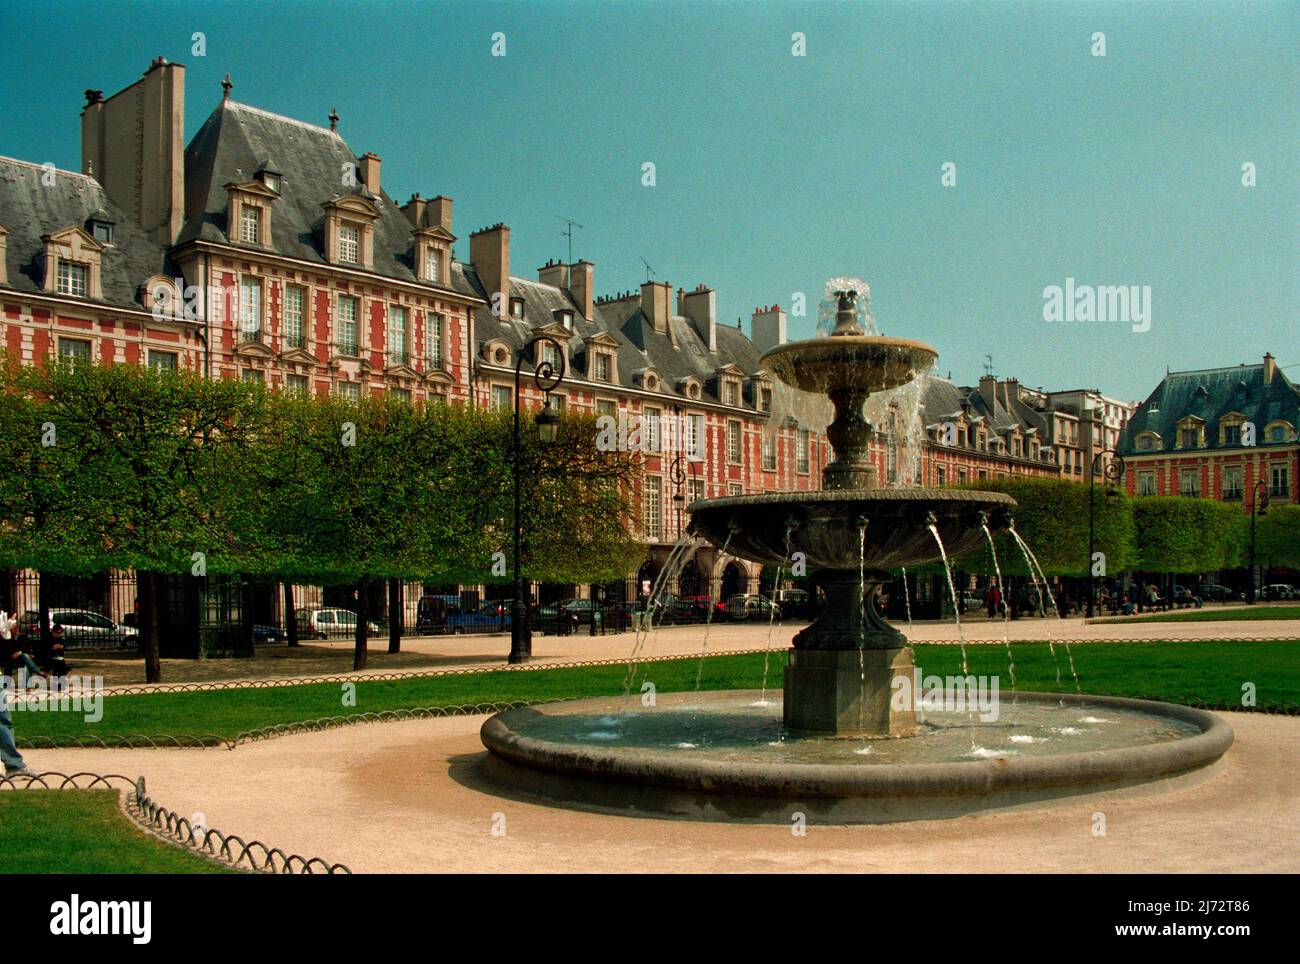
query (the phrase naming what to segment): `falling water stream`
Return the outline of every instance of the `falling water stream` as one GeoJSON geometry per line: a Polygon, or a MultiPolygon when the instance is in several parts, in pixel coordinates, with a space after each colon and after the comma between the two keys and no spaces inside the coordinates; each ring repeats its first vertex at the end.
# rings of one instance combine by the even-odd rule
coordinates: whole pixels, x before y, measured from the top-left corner
{"type": "Polygon", "coordinates": [[[903,592],[905,603],[906,615],[909,632],[912,630],[912,614],[910,604],[910,591],[909,587],[906,567],[902,567],[903,588],[903,592]]]}
{"type": "MultiPolygon", "coordinates": [[[[946,578],[954,607],[954,614],[961,652],[963,685],[969,685],[969,669],[967,649],[961,622],[960,607],[950,564],[946,551],[935,522],[930,522],[927,526],[932,534],[940,551],[945,571],[946,578]]],[[[973,711],[969,708],[971,703],[968,693],[964,699],[968,708],[967,712],[972,752],[979,752],[976,743],[973,711]]]]}
{"type": "MultiPolygon", "coordinates": [[[[769,611],[769,629],[765,646],[763,675],[761,692],[759,705],[766,705],[766,691],[770,657],[774,631],[776,609],[774,605],[769,611]]],[[[785,555],[785,561],[789,562],[791,555],[791,535],[795,526],[787,524],[784,537],[785,555]]],[[[774,597],[781,584],[783,566],[778,566],[773,591],[774,597]]]]}
{"type": "Polygon", "coordinates": [[[624,697],[629,696],[635,680],[635,675],[646,644],[655,628],[654,617],[658,602],[670,577],[676,578],[688,558],[692,558],[702,543],[688,532],[682,533],[669,555],[646,600],[642,618],[636,626],[634,644],[629,660],[624,685],[624,697]],[[687,557],[686,548],[692,548],[691,556],[687,557]]]}
{"type": "MultiPolygon", "coordinates": [[[[714,607],[710,596],[699,660],[695,685],[695,692],[699,692],[701,684],[705,657],[707,652],[708,641],[711,628],[714,607]]],[[[733,537],[735,530],[731,529],[719,551],[719,556],[725,556],[733,537]]]]}
{"type": "MultiPolygon", "coordinates": [[[[1034,554],[1021,537],[1012,522],[1008,528],[1025,557],[1027,566],[1030,568],[1031,576],[1037,582],[1040,577],[1043,591],[1040,595],[1040,604],[1044,592],[1051,606],[1059,629],[1063,623],[1059,610],[1045,575],[1034,554]],[[1032,575],[1036,572],[1037,576],[1032,575]]],[[[1068,639],[1064,639],[1064,643],[1077,694],[1081,695],[1081,688],[1068,639]]],[[[1048,634],[1049,647],[1055,664],[1056,654],[1051,635],[1048,634]]],[[[1057,685],[1061,683],[1060,663],[1056,663],[1057,685]]],[[[1063,695],[1060,704],[1064,705],[1063,695]]]]}
{"type": "Polygon", "coordinates": [[[986,520],[982,525],[992,556],[997,586],[1002,608],[1003,622],[1003,636],[1009,662],[1009,676],[1014,697],[1016,690],[1015,663],[1009,640],[1009,606],[1006,600],[1006,593],[994,542],[986,520]]]}

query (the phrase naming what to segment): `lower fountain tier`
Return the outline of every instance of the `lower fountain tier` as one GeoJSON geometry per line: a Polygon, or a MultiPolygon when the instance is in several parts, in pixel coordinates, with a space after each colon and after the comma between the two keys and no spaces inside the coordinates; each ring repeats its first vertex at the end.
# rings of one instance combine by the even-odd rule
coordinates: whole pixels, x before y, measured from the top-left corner
{"type": "Polygon", "coordinates": [[[896,679],[904,679],[910,686],[915,669],[911,647],[887,649],[833,650],[791,649],[785,670],[783,722],[793,735],[833,735],[845,737],[903,737],[920,733],[914,708],[909,701],[904,709],[895,698],[896,679]]]}
{"type": "Polygon", "coordinates": [[[958,489],[908,488],[904,489],[852,489],[774,493],[701,500],[688,505],[693,530],[730,553],[757,562],[788,566],[797,561],[793,554],[800,553],[808,569],[849,571],[894,569],[938,561],[942,556],[929,526],[933,523],[950,557],[975,549],[984,540],[983,523],[993,532],[1006,527],[1016,501],[1004,493],[958,489]]]}

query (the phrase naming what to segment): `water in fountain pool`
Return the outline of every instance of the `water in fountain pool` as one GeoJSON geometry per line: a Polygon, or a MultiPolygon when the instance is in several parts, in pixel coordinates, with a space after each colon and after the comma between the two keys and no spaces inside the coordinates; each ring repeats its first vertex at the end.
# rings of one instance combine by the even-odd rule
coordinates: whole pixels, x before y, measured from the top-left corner
{"type": "Polygon", "coordinates": [[[1050,756],[1168,742],[1198,734],[1197,725],[1135,710],[1106,707],[1102,712],[1083,703],[1062,708],[1049,702],[1023,702],[1001,706],[997,722],[975,724],[976,746],[969,739],[972,729],[964,711],[930,710],[923,735],[899,739],[855,740],[826,737],[790,738],[782,723],[782,698],[776,694],[760,706],[752,691],[732,694],[706,693],[683,703],[661,698],[656,707],[622,712],[614,699],[604,708],[585,701],[572,711],[559,704],[513,723],[513,729],[521,736],[561,745],[616,747],[625,758],[668,752],[691,758],[733,762],[878,765],[957,762],[1025,756],[1050,756]]]}

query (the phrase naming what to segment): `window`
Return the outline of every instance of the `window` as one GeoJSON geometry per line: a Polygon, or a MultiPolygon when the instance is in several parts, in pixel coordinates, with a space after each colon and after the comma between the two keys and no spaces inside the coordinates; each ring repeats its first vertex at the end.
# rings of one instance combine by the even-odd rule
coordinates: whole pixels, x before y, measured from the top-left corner
{"type": "Polygon", "coordinates": [[[945,467],[940,466],[936,468],[936,483],[938,487],[942,487],[946,485],[947,477],[947,472],[945,467]]]}
{"type": "Polygon", "coordinates": [[[424,263],[424,279],[431,282],[440,283],[442,279],[441,262],[441,258],[440,253],[435,249],[431,247],[426,248],[424,263]]]}
{"type": "Polygon", "coordinates": [[[360,383],[356,382],[340,382],[338,385],[338,393],[339,397],[355,401],[360,399],[360,383]]]}
{"type": "Polygon", "coordinates": [[[643,436],[646,446],[645,451],[651,453],[658,453],[661,449],[660,419],[661,413],[660,409],[647,407],[644,411],[643,427],[643,436]]]}
{"type": "Polygon", "coordinates": [[[597,399],[595,405],[595,409],[598,416],[608,416],[617,418],[618,413],[617,402],[607,399],[597,399]]]}
{"type": "Polygon", "coordinates": [[[93,236],[96,241],[105,244],[109,244],[113,243],[113,225],[110,223],[97,221],[93,223],[93,236]]]}
{"type": "Polygon", "coordinates": [[[58,342],[58,353],[60,358],[69,360],[73,362],[89,362],[91,357],[91,341],[85,340],[59,337],[58,342]]]}
{"type": "Polygon", "coordinates": [[[738,405],[739,393],[737,383],[731,380],[727,380],[724,386],[724,399],[726,405],[733,406],[738,405]]]}
{"type": "Polygon", "coordinates": [[[743,485],[740,483],[728,483],[727,490],[728,488],[728,496],[735,497],[741,496],[744,494],[743,489],[743,485]]]}
{"type": "Polygon", "coordinates": [[[57,293],[80,297],[87,297],[89,271],[87,265],[60,259],[57,266],[56,289],[57,293]]]}
{"type": "Polygon", "coordinates": [[[337,336],[339,353],[346,355],[356,355],[358,351],[358,323],[359,305],[357,297],[345,296],[338,296],[338,319],[337,336]]]}
{"type": "Polygon", "coordinates": [[[308,396],[308,380],[305,375],[291,374],[285,375],[285,389],[287,393],[295,396],[304,397],[308,396]]]}
{"type": "Polygon", "coordinates": [[[290,285],[285,288],[284,316],[285,338],[287,347],[304,347],[303,318],[304,290],[301,286],[290,285]]]}
{"type": "Polygon", "coordinates": [[[150,349],[148,352],[148,366],[156,370],[163,371],[175,371],[178,367],[178,356],[176,352],[161,351],[150,349]]]}
{"type": "Polygon", "coordinates": [[[260,385],[264,384],[264,376],[260,371],[253,369],[246,368],[241,371],[241,378],[243,382],[256,384],[260,385]]]}
{"type": "Polygon", "coordinates": [[[557,394],[550,394],[547,399],[545,404],[553,412],[557,414],[561,414],[565,411],[566,403],[566,396],[557,394]]]}
{"type": "Polygon", "coordinates": [[[264,173],[262,179],[263,184],[270,190],[277,194],[281,193],[281,188],[282,182],[279,175],[271,173],[264,173]]]}
{"type": "Polygon", "coordinates": [[[1223,470],[1222,497],[1225,500],[1240,501],[1243,497],[1243,471],[1241,466],[1225,466],[1223,470]]]}
{"type": "Polygon", "coordinates": [[[1272,442],[1284,442],[1286,439],[1286,429],[1281,425],[1271,427],[1269,439],[1272,442]]]}
{"type": "Polygon", "coordinates": [[[776,442],[774,434],[768,431],[764,431],[762,438],[762,467],[764,471],[776,471],[776,442]]]}
{"type": "Polygon", "coordinates": [[[1141,472],[1138,476],[1138,494],[1142,496],[1153,496],[1157,494],[1156,483],[1156,474],[1153,472],[1141,472]]]}
{"type": "Polygon", "coordinates": [[[1241,422],[1222,425],[1222,445],[1229,447],[1236,447],[1241,445],[1241,422]]]}
{"type": "Polygon", "coordinates": [[[804,429],[798,429],[796,439],[796,471],[805,474],[810,471],[810,433],[804,429]]]}
{"type": "Polygon", "coordinates": [[[245,243],[260,244],[261,240],[261,208],[244,203],[240,209],[240,240],[245,243]]]}
{"type": "Polygon", "coordinates": [[[961,467],[958,471],[958,483],[965,483],[967,480],[967,470],[961,467]]]}
{"type": "Polygon", "coordinates": [[[684,443],[684,451],[690,458],[703,459],[705,454],[703,442],[703,416],[698,414],[689,414],[685,416],[683,428],[685,436],[684,443]]]}
{"type": "Polygon", "coordinates": [[[549,342],[542,342],[540,345],[540,361],[542,365],[549,365],[553,371],[558,372],[562,370],[560,351],[556,345],[549,342]]]}
{"type": "Polygon", "coordinates": [[[773,397],[771,388],[761,388],[759,395],[759,405],[762,412],[770,413],[772,410],[772,399],[773,397]]]}
{"type": "Polygon", "coordinates": [[[644,495],[644,515],[645,533],[648,539],[658,540],[661,536],[662,518],[662,479],[658,476],[647,476],[645,480],[644,495]]]}
{"type": "Polygon", "coordinates": [[[426,355],[427,367],[431,370],[440,370],[443,366],[443,356],[442,347],[444,320],[441,314],[430,312],[426,314],[426,355]]]}
{"type": "Polygon", "coordinates": [[[1179,448],[1195,448],[1199,447],[1199,429],[1194,427],[1184,427],[1179,429],[1179,448]]]}
{"type": "Polygon", "coordinates": [[[491,389],[491,407],[495,409],[508,409],[512,408],[512,389],[508,386],[493,385],[491,389]]]}
{"type": "Polygon", "coordinates": [[[693,477],[688,480],[688,503],[705,499],[705,483],[703,479],[693,477]]]}
{"type": "Polygon", "coordinates": [[[594,378],[599,381],[608,382],[611,380],[611,370],[610,355],[603,353],[597,353],[594,358],[594,378]]]}
{"type": "Polygon", "coordinates": [[[391,396],[401,401],[409,403],[411,400],[411,393],[409,389],[394,387],[388,390],[391,396]]]}
{"type": "Polygon", "coordinates": [[[1270,497],[1285,498],[1289,496],[1289,474],[1288,467],[1284,465],[1273,465],[1270,472],[1270,497]]]}
{"type": "Polygon", "coordinates": [[[255,278],[240,278],[240,328],[241,338],[247,341],[256,340],[260,337],[261,321],[261,297],[262,291],[260,279],[255,278]]]}
{"type": "Polygon", "coordinates": [[[339,229],[338,239],[339,251],[339,260],[345,263],[360,264],[360,231],[355,225],[342,224],[339,229]]]}
{"type": "Polygon", "coordinates": [[[513,298],[510,301],[510,313],[512,318],[522,320],[525,315],[525,303],[523,299],[513,298]]]}
{"type": "Polygon", "coordinates": [[[738,464],[742,463],[742,426],[738,420],[727,420],[727,459],[729,463],[738,464]]]}
{"type": "Polygon", "coordinates": [[[387,334],[387,348],[389,365],[407,364],[409,360],[408,343],[408,313],[405,306],[390,305],[387,334]]]}
{"type": "Polygon", "coordinates": [[[1188,497],[1198,497],[1200,493],[1200,489],[1199,470],[1195,469],[1180,469],[1179,486],[1179,491],[1180,495],[1188,497]]]}

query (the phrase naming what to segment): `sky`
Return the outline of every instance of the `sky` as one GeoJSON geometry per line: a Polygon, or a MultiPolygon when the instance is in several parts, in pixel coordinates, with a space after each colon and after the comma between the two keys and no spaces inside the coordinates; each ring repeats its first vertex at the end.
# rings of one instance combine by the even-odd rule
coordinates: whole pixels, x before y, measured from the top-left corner
{"type": "Polygon", "coordinates": [[[79,162],[79,115],[86,87],[113,93],[135,81],[158,54],[186,65],[187,139],[218,104],[226,72],[238,101],[324,126],[332,106],[349,147],[383,157],[383,188],[400,203],[415,192],[453,197],[458,257],[468,258],[470,231],[502,221],[512,228],[512,273],[530,278],[549,259],[569,256],[562,217],[576,221],[572,255],[593,261],[601,295],[635,289],[647,276],[689,289],[703,283],[718,290],[719,321],[732,325],[762,305],[807,306],[790,324],[791,338],[812,336],[827,278],[852,275],[868,281],[879,330],[934,345],[940,373],[971,385],[985,369],[1048,389],[1094,388],[1128,401],[1146,399],[1166,371],[1258,363],[1267,350],[1300,379],[1300,3],[562,3],[216,2],[10,2],[0,7],[0,154],[75,170],[79,162]],[[1045,319],[1046,288],[1130,285],[1150,315],[1107,320],[1045,319]]]}

